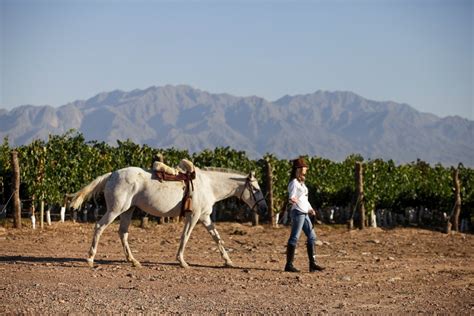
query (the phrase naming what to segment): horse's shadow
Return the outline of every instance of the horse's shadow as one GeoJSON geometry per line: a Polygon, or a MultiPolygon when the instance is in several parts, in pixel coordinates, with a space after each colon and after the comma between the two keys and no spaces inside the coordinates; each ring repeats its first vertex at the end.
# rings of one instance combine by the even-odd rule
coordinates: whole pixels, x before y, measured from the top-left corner
{"type": "MultiPolygon", "coordinates": [[[[15,255],[13,256],[0,256],[0,263],[41,263],[48,264],[46,263],[55,264],[59,264],[63,266],[66,264],[71,263],[70,267],[87,267],[86,260],[82,258],[76,258],[54,257],[41,257],[27,256],[15,255]]],[[[99,259],[94,261],[100,264],[118,264],[124,261],[116,260],[109,260],[99,259]]]]}
{"type": "MultiPolygon", "coordinates": [[[[59,265],[63,267],[85,268],[89,268],[84,258],[58,257],[46,257],[24,256],[19,255],[7,256],[0,256],[0,263],[34,263],[59,265]]],[[[216,265],[196,264],[189,263],[190,268],[200,268],[221,270],[225,269],[242,270],[243,272],[254,271],[279,271],[279,270],[255,267],[233,266],[216,265]]],[[[96,263],[96,268],[102,265],[129,265],[131,264],[123,260],[96,259],[94,262],[96,263]]],[[[165,266],[180,267],[179,263],[175,262],[158,262],[142,261],[141,264],[145,267],[153,267],[158,265],[165,266]]]]}

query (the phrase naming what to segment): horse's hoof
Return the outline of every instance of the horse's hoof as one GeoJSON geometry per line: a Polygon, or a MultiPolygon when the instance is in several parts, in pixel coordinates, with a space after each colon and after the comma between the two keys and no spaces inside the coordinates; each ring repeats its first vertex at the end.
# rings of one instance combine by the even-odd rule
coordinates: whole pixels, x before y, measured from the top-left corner
{"type": "Polygon", "coordinates": [[[232,261],[226,261],[224,266],[227,267],[235,267],[235,266],[232,261]]]}
{"type": "Polygon", "coordinates": [[[94,260],[89,258],[85,259],[87,260],[87,263],[89,267],[93,268],[94,266],[94,260]]]}
{"type": "Polygon", "coordinates": [[[185,269],[189,269],[189,265],[185,262],[180,262],[180,266],[185,269]]]}
{"type": "Polygon", "coordinates": [[[136,261],[132,261],[132,266],[136,268],[142,268],[142,265],[139,263],[141,262],[139,262],[135,260],[136,261]]]}

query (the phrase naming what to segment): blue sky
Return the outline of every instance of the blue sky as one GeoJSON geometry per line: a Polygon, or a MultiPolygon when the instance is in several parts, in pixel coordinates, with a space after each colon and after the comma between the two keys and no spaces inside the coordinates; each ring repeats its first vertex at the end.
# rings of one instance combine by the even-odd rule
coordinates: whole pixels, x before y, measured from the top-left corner
{"type": "Polygon", "coordinates": [[[291,95],[312,93],[318,90],[336,90],[351,91],[369,99],[406,103],[421,111],[434,113],[439,116],[457,115],[474,120],[473,81],[473,1],[445,0],[419,0],[285,1],[279,0],[203,1],[126,1],[110,0],[92,1],[0,0],[1,54],[0,108],[8,109],[25,104],[59,106],[78,99],[87,99],[100,92],[118,89],[127,91],[169,84],[188,84],[196,88],[214,93],[224,92],[239,96],[257,95],[273,101],[287,94],[291,95]]]}

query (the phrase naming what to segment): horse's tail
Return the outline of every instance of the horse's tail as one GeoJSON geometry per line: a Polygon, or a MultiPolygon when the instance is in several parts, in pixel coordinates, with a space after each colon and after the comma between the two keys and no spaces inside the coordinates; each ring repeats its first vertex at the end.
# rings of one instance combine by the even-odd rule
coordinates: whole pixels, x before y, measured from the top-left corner
{"type": "Polygon", "coordinates": [[[109,173],[102,175],[98,177],[90,183],[77,192],[67,196],[72,198],[70,205],[71,209],[78,209],[90,196],[95,195],[103,191],[106,184],[108,180],[112,173],[110,171],[109,173]]]}

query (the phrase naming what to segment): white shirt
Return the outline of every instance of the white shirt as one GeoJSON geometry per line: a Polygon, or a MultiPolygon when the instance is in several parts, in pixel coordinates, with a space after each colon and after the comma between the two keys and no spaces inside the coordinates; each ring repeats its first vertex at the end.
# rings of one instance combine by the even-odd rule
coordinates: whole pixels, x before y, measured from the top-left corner
{"type": "Polygon", "coordinates": [[[296,209],[303,213],[308,213],[310,209],[314,209],[309,202],[308,197],[308,189],[304,183],[305,182],[300,182],[295,178],[289,183],[288,188],[290,203],[292,198],[296,197],[297,202],[293,204],[291,210],[296,209]]]}

